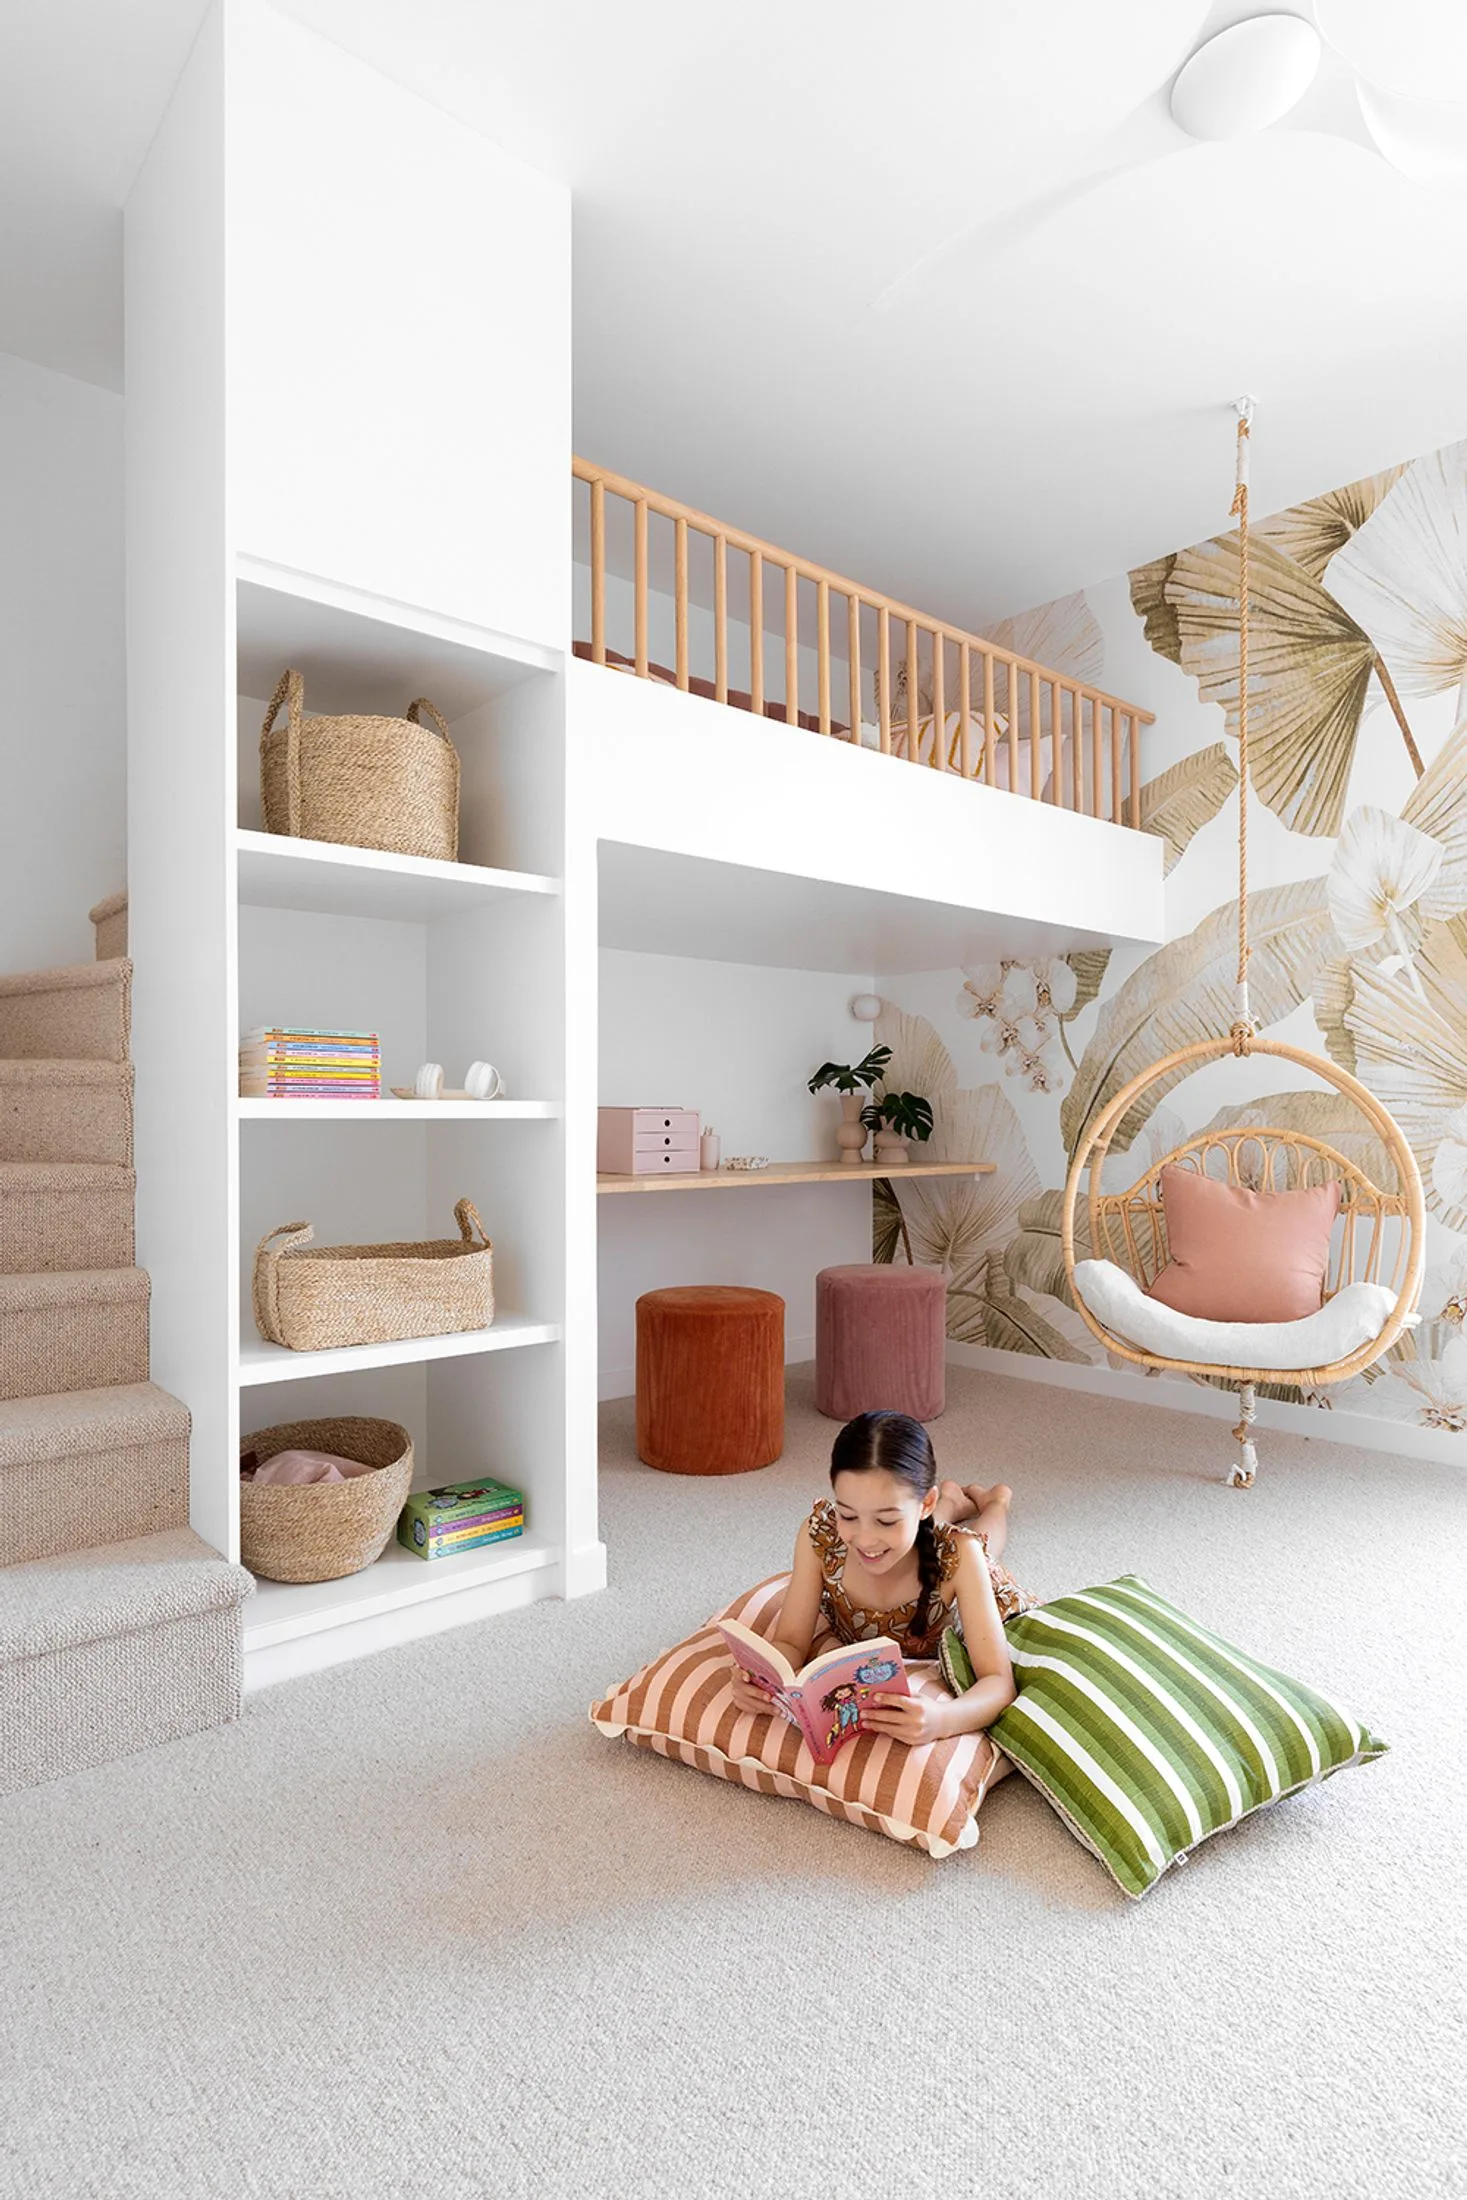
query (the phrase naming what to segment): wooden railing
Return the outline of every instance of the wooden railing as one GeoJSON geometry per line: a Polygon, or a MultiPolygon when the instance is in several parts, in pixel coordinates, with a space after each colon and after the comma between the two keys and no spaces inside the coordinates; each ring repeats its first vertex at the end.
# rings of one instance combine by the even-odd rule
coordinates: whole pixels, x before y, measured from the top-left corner
{"type": "Polygon", "coordinates": [[[573,477],[589,489],[589,637],[578,638],[579,653],[632,672],[917,763],[1121,824],[1139,826],[1141,810],[1140,728],[1153,722],[1153,713],[957,628],[577,457],[573,477]],[[631,630],[619,650],[608,639],[608,499],[631,508],[631,630]],[[655,521],[671,529],[671,665],[652,661],[651,529],[655,521]],[[706,675],[692,669],[695,605],[690,596],[690,538],[711,545],[711,651],[706,675]],[[730,665],[730,557],[747,560],[747,688],[730,665]],[[801,655],[812,637],[815,662],[801,697],[801,655]],[[772,695],[769,659],[782,639],[784,663],[772,695]]]}

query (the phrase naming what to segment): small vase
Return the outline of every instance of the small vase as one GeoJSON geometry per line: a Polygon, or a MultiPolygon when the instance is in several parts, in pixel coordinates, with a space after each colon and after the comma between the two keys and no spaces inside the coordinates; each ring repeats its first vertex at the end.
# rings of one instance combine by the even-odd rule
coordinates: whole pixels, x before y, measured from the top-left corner
{"type": "Polygon", "coordinates": [[[900,1167],[909,1164],[909,1154],[906,1140],[889,1130],[877,1133],[874,1150],[876,1162],[888,1168],[900,1167]]]}
{"type": "Polygon", "coordinates": [[[719,1170],[721,1155],[721,1139],[719,1133],[713,1129],[702,1133],[700,1144],[700,1171],[710,1173],[719,1170]]]}
{"type": "Polygon", "coordinates": [[[841,1164],[856,1166],[862,1163],[867,1135],[866,1126],[859,1120],[864,1102],[860,1094],[840,1096],[842,1120],[835,1133],[841,1164]]]}

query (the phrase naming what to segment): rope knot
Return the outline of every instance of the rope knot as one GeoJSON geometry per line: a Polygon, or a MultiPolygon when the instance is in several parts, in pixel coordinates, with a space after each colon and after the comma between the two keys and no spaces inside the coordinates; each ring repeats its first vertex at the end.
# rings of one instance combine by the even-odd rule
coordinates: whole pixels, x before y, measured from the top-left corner
{"type": "Polygon", "coordinates": [[[1230,1031],[1234,1054],[1241,1059],[1251,1054],[1251,1046],[1256,1035],[1257,1027],[1255,1023],[1239,1019],[1232,1024],[1230,1031]]]}

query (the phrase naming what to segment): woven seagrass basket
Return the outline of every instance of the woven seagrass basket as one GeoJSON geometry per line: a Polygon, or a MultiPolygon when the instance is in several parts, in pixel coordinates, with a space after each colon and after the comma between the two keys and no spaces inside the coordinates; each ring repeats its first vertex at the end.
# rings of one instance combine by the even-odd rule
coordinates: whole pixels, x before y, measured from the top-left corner
{"type": "Polygon", "coordinates": [[[425,697],[410,702],[405,719],[382,716],[304,716],[302,674],[289,669],[278,683],[262,725],[260,763],[264,822],[268,832],[454,862],[458,853],[459,760],[443,718],[425,697]],[[286,703],[286,724],[274,725],[282,702],[286,703]],[[419,723],[420,711],[433,719],[432,727],[419,723]]]}
{"type": "Polygon", "coordinates": [[[453,1210],[461,1232],[457,1240],[314,1247],[312,1226],[304,1221],[281,1225],[260,1241],[255,1258],[252,1295],[257,1326],[266,1340],[301,1352],[468,1331],[491,1326],[494,1313],[492,1246],[472,1201],[460,1199],[453,1210]]]}
{"type": "Polygon", "coordinates": [[[259,1465],[283,1450],[314,1450],[367,1463],[378,1471],[334,1483],[264,1486],[241,1480],[241,1560],[252,1574],[289,1584],[328,1581],[360,1571],[374,1562],[386,1546],[411,1488],[414,1458],[411,1437],[398,1423],[366,1417],[333,1417],[278,1425],[241,1437],[241,1464],[253,1457],[259,1465]]]}

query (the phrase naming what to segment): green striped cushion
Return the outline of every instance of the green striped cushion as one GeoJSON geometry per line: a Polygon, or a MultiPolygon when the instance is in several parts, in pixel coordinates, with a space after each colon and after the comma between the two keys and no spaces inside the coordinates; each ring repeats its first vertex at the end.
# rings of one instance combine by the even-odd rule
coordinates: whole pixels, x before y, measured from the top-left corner
{"type": "Polygon", "coordinates": [[[1134,1574],[1039,1607],[1009,1623],[1005,1631],[1020,1694],[990,1728],[992,1740],[1047,1797],[1080,1841],[1100,1859],[1125,1893],[1137,1899],[1203,1840],[1289,1793],[1384,1752],[1387,1747],[1322,1694],[1248,1656],[1187,1617],[1134,1574]]]}

